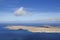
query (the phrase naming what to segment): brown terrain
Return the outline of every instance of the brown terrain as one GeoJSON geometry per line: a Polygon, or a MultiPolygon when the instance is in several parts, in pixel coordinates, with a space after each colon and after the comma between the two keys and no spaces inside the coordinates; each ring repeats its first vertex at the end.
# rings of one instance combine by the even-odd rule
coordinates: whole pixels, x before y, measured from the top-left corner
{"type": "Polygon", "coordinates": [[[18,30],[22,29],[27,30],[33,32],[53,32],[60,33],[60,27],[56,27],[50,26],[45,25],[44,27],[38,27],[26,26],[10,26],[4,27],[10,30],[18,30]]]}

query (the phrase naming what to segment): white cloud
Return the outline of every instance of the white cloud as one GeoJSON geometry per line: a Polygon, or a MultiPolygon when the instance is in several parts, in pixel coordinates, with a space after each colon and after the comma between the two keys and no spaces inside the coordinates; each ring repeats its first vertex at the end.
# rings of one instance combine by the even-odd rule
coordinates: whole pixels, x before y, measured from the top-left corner
{"type": "Polygon", "coordinates": [[[21,7],[15,11],[14,14],[15,16],[19,16],[24,15],[27,13],[25,9],[23,8],[25,7],[21,7]]]}

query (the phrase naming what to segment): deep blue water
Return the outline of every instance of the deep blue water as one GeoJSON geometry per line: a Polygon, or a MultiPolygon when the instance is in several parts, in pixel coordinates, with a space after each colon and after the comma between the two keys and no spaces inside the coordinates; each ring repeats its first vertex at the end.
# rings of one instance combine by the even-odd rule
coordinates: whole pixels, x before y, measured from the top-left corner
{"type": "Polygon", "coordinates": [[[3,28],[9,25],[18,25],[31,26],[39,26],[37,27],[45,25],[57,26],[60,26],[60,24],[58,23],[52,23],[48,24],[42,23],[33,23],[35,24],[31,23],[27,24],[26,22],[26,24],[22,23],[24,24],[21,24],[17,23],[19,24],[14,24],[4,23],[0,23],[0,40],[60,40],[60,33],[36,33],[30,32],[27,30],[16,30],[12,31],[14,30],[10,30],[3,28]]]}

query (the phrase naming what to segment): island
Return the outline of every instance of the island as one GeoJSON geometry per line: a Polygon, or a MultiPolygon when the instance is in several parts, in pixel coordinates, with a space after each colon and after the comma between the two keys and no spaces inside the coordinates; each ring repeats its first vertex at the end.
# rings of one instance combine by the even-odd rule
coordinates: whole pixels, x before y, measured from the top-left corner
{"type": "Polygon", "coordinates": [[[27,30],[31,32],[40,32],[51,33],[51,32],[54,33],[55,32],[56,33],[60,33],[60,27],[49,26],[45,25],[44,27],[40,27],[28,26],[6,26],[5,28],[9,30],[23,30],[21,29],[26,30],[27,30]]]}

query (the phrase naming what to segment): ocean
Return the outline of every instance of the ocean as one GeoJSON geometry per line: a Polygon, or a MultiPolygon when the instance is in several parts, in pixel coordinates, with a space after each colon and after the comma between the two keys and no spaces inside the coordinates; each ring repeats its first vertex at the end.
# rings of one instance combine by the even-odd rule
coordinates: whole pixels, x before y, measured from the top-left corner
{"type": "Polygon", "coordinates": [[[3,28],[10,25],[14,25],[27,26],[32,26],[39,27],[45,25],[56,26],[60,26],[60,23],[48,23],[50,24],[44,23],[15,23],[17,24],[13,23],[0,23],[0,40],[60,40],[60,33],[44,33],[36,32],[38,33],[31,32],[27,30],[10,30],[3,28]]]}

